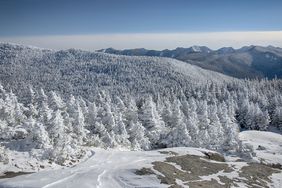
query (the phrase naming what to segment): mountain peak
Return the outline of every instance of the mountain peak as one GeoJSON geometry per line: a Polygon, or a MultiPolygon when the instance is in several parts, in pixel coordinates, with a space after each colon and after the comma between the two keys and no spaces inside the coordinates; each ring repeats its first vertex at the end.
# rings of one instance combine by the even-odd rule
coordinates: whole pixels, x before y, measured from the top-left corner
{"type": "Polygon", "coordinates": [[[190,49],[195,52],[201,52],[205,51],[207,47],[203,46],[199,46],[195,45],[193,46],[191,46],[190,49]]]}
{"type": "Polygon", "coordinates": [[[197,52],[210,53],[212,50],[205,46],[200,46],[194,45],[189,48],[194,52],[197,52]]]}
{"type": "Polygon", "coordinates": [[[235,49],[231,47],[223,47],[219,49],[218,48],[217,52],[222,54],[231,53],[235,52],[235,49]]]}

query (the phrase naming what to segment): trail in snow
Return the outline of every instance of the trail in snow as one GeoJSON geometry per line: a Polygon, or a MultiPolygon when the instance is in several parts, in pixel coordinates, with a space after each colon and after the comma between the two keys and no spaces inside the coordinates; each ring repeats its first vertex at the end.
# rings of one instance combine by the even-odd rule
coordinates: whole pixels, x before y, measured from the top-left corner
{"type": "Polygon", "coordinates": [[[97,179],[98,183],[98,184],[97,188],[101,188],[102,187],[102,183],[101,178],[106,172],[106,170],[105,170],[100,174],[99,174],[97,179]]]}
{"type": "Polygon", "coordinates": [[[86,161],[72,168],[67,168],[58,170],[44,171],[25,176],[19,176],[12,179],[6,179],[0,180],[0,187],[10,188],[11,187],[22,187],[20,188],[29,187],[56,188],[74,188],[81,187],[86,188],[90,187],[105,188],[112,188],[137,187],[145,184],[151,187],[168,187],[164,185],[161,185],[159,180],[155,177],[151,176],[146,179],[146,177],[140,179],[141,176],[135,175],[134,171],[145,166],[149,167],[153,161],[160,160],[164,160],[166,156],[156,151],[145,152],[143,151],[122,151],[112,150],[94,149],[95,155],[90,158],[86,161]]]}

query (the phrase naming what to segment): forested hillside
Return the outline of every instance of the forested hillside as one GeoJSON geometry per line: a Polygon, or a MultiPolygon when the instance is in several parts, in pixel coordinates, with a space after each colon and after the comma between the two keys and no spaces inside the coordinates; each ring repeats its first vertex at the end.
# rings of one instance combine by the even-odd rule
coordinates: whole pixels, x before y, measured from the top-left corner
{"type": "Polygon", "coordinates": [[[179,146],[188,146],[201,147],[228,152],[241,150],[238,135],[240,129],[246,129],[267,130],[270,126],[282,129],[282,80],[239,80],[206,70],[172,59],[151,57],[130,57],[87,52],[78,50],[56,51],[6,44],[2,44],[0,54],[1,63],[0,74],[2,85],[0,89],[0,127],[1,159],[9,162],[10,153],[14,151],[21,152],[27,152],[34,157],[41,160],[47,159],[60,164],[64,164],[68,161],[82,158],[85,146],[93,146],[109,148],[119,147],[137,150],[148,150],[156,148],[179,146]]]}
{"type": "Polygon", "coordinates": [[[197,85],[201,85],[213,80],[218,83],[232,80],[232,78],[211,71],[207,71],[195,66],[187,64],[183,62],[168,58],[148,57],[138,57],[120,56],[102,53],[90,52],[72,49],[61,51],[55,51],[17,45],[5,44],[0,44],[0,57],[1,61],[0,74],[0,79],[5,88],[10,89],[22,97],[20,100],[24,99],[26,92],[30,85],[37,89],[43,88],[44,90],[51,91],[51,90],[58,91],[65,97],[70,95],[81,96],[88,99],[92,98],[101,89],[109,90],[112,95],[122,95],[126,94],[139,95],[146,93],[166,95],[178,95],[182,89],[184,91],[197,85]]]}

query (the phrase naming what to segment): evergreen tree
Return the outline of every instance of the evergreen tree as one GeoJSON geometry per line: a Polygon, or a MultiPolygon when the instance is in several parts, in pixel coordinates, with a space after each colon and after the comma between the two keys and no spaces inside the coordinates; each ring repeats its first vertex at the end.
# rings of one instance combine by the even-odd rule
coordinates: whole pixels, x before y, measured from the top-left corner
{"type": "Polygon", "coordinates": [[[210,125],[210,121],[208,115],[208,110],[207,101],[200,101],[197,111],[198,111],[198,122],[199,130],[199,134],[198,136],[202,139],[199,139],[199,145],[203,147],[204,147],[209,144],[209,140],[210,140],[209,136],[208,131],[210,125]]]}
{"type": "Polygon", "coordinates": [[[222,126],[224,130],[225,139],[222,146],[221,147],[226,150],[232,149],[234,150],[238,149],[238,139],[239,129],[234,116],[230,117],[228,111],[228,109],[225,103],[224,102],[220,104],[220,121],[222,126]]]}
{"type": "Polygon", "coordinates": [[[147,132],[146,133],[146,137],[147,135],[152,145],[158,144],[158,142],[161,136],[162,131],[164,131],[164,123],[161,118],[157,112],[155,103],[153,102],[152,97],[147,97],[149,98],[146,98],[145,102],[141,108],[140,117],[141,121],[147,132]]]}
{"type": "Polygon", "coordinates": [[[85,141],[86,141],[86,135],[88,132],[85,128],[84,116],[82,110],[82,108],[80,106],[79,101],[76,101],[75,106],[74,118],[73,127],[73,131],[76,136],[77,141],[80,145],[81,144],[85,141]]]}
{"type": "Polygon", "coordinates": [[[64,102],[60,96],[61,95],[59,95],[53,91],[50,92],[50,97],[49,104],[50,108],[54,110],[54,111],[59,110],[63,110],[64,106],[65,108],[65,104],[64,102]]]}
{"type": "Polygon", "coordinates": [[[151,146],[149,139],[146,135],[146,131],[145,129],[139,121],[138,120],[135,124],[132,120],[129,125],[128,131],[130,135],[129,140],[131,144],[131,147],[135,150],[140,150],[142,149],[144,150],[148,150],[152,147],[151,146]]]}
{"type": "Polygon", "coordinates": [[[116,135],[115,139],[118,144],[124,146],[129,146],[130,144],[128,140],[129,136],[126,129],[123,118],[121,113],[119,112],[117,115],[116,119],[116,123],[114,129],[115,137],[116,135]]]}
{"type": "Polygon", "coordinates": [[[98,112],[98,110],[96,105],[93,101],[93,103],[89,103],[88,109],[88,113],[86,121],[85,119],[89,132],[90,130],[90,134],[93,134],[95,130],[95,125],[98,120],[97,116],[98,112]]]}
{"type": "Polygon", "coordinates": [[[217,107],[216,105],[211,105],[209,109],[209,113],[210,125],[208,131],[210,139],[211,137],[210,141],[209,148],[216,149],[220,148],[220,147],[223,143],[224,131],[221,125],[220,120],[218,116],[218,112],[217,107]]]}
{"type": "Polygon", "coordinates": [[[50,148],[51,146],[49,135],[42,123],[38,123],[31,117],[25,122],[25,126],[29,129],[29,135],[32,142],[33,143],[35,143],[35,148],[38,149],[43,149],[50,148]]]}
{"type": "Polygon", "coordinates": [[[282,107],[280,106],[276,108],[274,112],[273,120],[272,121],[272,125],[273,125],[280,129],[281,131],[282,129],[282,107]]]}

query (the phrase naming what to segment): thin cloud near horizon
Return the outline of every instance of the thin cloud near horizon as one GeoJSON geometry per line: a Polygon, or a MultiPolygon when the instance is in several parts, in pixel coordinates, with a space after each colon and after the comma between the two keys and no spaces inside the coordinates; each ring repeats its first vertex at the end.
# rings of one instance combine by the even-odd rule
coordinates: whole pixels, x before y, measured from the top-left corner
{"type": "Polygon", "coordinates": [[[73,48],[87,50],[91,51],[111,47],[117,49],[122,49],[143,48],[159,50],[168,49],[174,49],[177,47],[189,47],[195,45],[206,46],[212,49],[217,49],[223,47],[228,47],[239,48],[248,45],[257,45],[266,46],[270,45],[278,47],[282,47],[282,31],[243,31],[239,32],[198,32],[176,33],[138,33],[104,34],[82,35],[65,35],[43,36],[4,37],[0,37],[0,42],[7,42],[35,46],[43,48],[56,49],[54,50],[73,48]]]}

